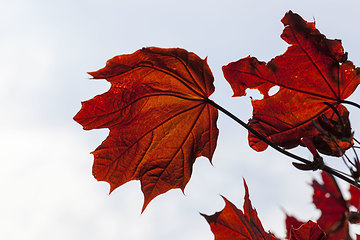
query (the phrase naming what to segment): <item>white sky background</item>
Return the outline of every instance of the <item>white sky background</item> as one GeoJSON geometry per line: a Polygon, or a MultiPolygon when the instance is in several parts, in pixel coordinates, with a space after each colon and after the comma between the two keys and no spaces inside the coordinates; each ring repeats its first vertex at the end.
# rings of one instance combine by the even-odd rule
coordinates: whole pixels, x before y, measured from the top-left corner
{"type": "MultiPolygon", "coordinates": [[[[84,131],[72,118],[80,108],[80,103],[108,90],[109,84],[104,80],[90,80],[86,72],[102,68],[108,59],[119,54],[127,54],[146,46],[169,47],[180,47],[196,53],[202,58],[206,57],[215,77],[216,92],[211,98],[236,114],[245,121],[251,116],[250,97],[232,98],[232,89],[222,76],[221,66],[249,55],[255,56],[260,60],[267,61],[285,51],[288,45],[279,37],[284,27],[280,21],[288,10],[292,10],[310,22],[315,18],[317,28],[329,38],[340,38],[354,65],[360,65],[359,0],[248,1],[238,0],[207,1],[193,0],[174,1],[168,0],[85,0],[39,1],[1,0],[0,11],[0,142],[1,161],[0,176],[0,239],[68,239],[106,240],[121,239],[160,240],[167,239],[177,240],[214,239],[209,226],[199,212],[211,214],[222,209],[224,205],[220,193],[242,209],[244,190],[241,177],[246,178],[250,191],[250,197],[266,230],[270,230],[282,238],[285,232],[283,209],[303,220],[316,219],[319,215],[311,203],[312,190],[308,184],[317,173],[299,171],[293,168],[290,159],[270,149],[262,153],[255,153],[248,145],[246,131],[227,117],[220,113],[218,124],[220,135],[212,166],[205,158],[199,158],[194,165],[193,175],[183,195],[180,190],[173,190],[154,199],[141,216],[143,199],[139,182],[133,181],[119,188],[108,196],[109,187],[107,183],[97,182],[91,175],[93,157],[90,153],[106,138],[107,130],[84,131]]],[[[360,129],[360,110],[349,107],[354,130],[360,129]]],[[[351,99],[359,102],[359,89],[351,99]]],[[[310,159],[311,155],[306,151],[299,151],[303,156],[310,159]]]]}

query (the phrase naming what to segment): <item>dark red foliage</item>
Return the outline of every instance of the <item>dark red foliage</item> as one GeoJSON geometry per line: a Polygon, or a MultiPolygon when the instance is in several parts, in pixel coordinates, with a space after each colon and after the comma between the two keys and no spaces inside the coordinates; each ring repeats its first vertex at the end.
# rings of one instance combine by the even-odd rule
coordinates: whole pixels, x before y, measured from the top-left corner
{"type": "Polygon", "coordinates": [[[308,221],[308,222],[302,225],[298,228],[292,228],[291,231],[290,235],[289,240],[327,240],[326,236],[325,234],[317,224],[311,221],[308,221]]]}
{"type": "MultiPolygon", "coordinates": [[[[131,180],[140,180],[144,198],[143,211],[153,198],[172,189],[179,188],[183,191],[191,177],[193,165],[197,157],[204,156],[211,160],[217,144],[218,130],[216,125],[218,112],[208,97],[214,92],[213,77],[207,62],[196,55],[180,48],[164,49],[151,47],[138,50],[132,54],[117,56],[109,60],[104,68],[89,74],[95,79],[105,79],[111,83],[109,91],[82,103],[82,108],[74,118],[86,130],[105,128],[110,130],[109,136],[92,153],[94,157],[93,174],[97,180],[109,182],[111,191],[131,180]]],[[[253,116],[249,121],[249,126],[278,146],[292,148],[301,144],[307,147],[313,155],[315,163],[323,164],[322,158],[317,152],[334,156],[342,156],[346,150],[353,145],[353,134],[351,130],[348,111],[342,104],[355,90],[360,82],[360,68],[355,68],[352,62],[348,61],[340,40],[329,40],[315,28],[315,24],[304,20],[298,15],[289,11],[282,20],[285,28],[281,36],[290,46],[284,54],[276,57],[267,63],[261,62],[250,56],[224,66],[223,71],[234,92],[234,96],[244,96],[247,88],[258,89],[265,97],[260,100],[252,100],[253,116]],[[280,86],[279,92],[269,97],[269,90],[275,86],[280,86]]],[[[314,190],[313,203],[322,213],[316,224],[310,221],[304,223],[291,216],[286,217],[287,240],[350,240],[349,224],[360,223],[360,190],[352,186],[349,189],[351,196],[350,200],[345,200],[333,176],[322,172],[323,184],[314,180],[312,186],[314,190]],[[355,207],[355,211],[350,211],[350,206],[355,207]]],[[[204,215],[211,228],[216,240],[279,240],[272,234],[265,231],[249,198],[248,188],[244,179],[245,194],[243,212],[226,199],[224,209],[210,216],[204,215]]],[[[249,145],[257,151],[264,151],[268,145],[249,132],[249,145]]],[[[294,163],[295,166],[303,170],[314,169],[307,165],[294,163]]]]}
{"type": "Polygon", "coordinates": [[[287,239],[289,239],[290,235],[292,229],[298,229],[300,227],[305,223],[300,221],[299,220],[292,216],[286,215],[286,221],[285,219],[286,229],[287,230],[286,235],[287,239]]]}
{"type": "Polygon", "coordinates": [[[279,240],[273,235],[265,231],[258,217],[255,209],[253,209],[249,196],[248,188],[244,179],[245,194],[243,207],[244,213],[240,210],[233,204],[225,198],[224,199],[226,204],[224,209],[222,211],[218,212],[213,215],[209,216],[202,214],[210,225],[211,229],[215,236],[215,240],[247,240],[251,239],[258,240],[279,240]]]}
{"type": "Polygon", "coordinates": [[[314,180],[312,184],[314,191],[313,197],[313,201],[316,207],[321,211],[321,215],[317,222],[321,228],[325,231],[327,235],[329,240],[344,240],[350,239],[349,234],[349,227],[347,219],[348,212],[348,205],[346,201],[343,197],[339,187],[336,182],[333,176],[322,171],[323,185],[314,180]]]}
{"type": "MultiPolygon", "coordinates": [[[[313,181],[312,186],[314,190],[313,197],[313,202],[317,208],[321,211],[321,215],[317,221],[317,223],[322,230],[326,233],[328,240],[351,240],[349,233],[349,224],[360,223],[360,217],[359,209],[360,201],[360,190],[354,186],[350,186],[349,192],[350,190],[351,197],[349,200],[345,200],[336,181],[333,176],[325,172],[322,172],[322,177],[323,183],[320,183],[315,180],[313,181]],[[350,211],[350,205],[356,207],[356,211],[350,211]]],[[[287,216],[286,221],[287,236],[289,236],[291,228],[297,228],[304,223],[291,216],[287,216]]]]}
{"type": "Polygon", "coordinates": [[[351,195],[351,197],[348,201],[349,204],[356,208],[356,211],[350,211],[349,214],[348,219],[350,223],[356,223],[356,224],[360,223],[360,190],[357,188],[351,185],[349,191],[351,195]]]}
{"type": "Polygon", "coordinates": [[[351,195],[351,199],[349,201],[350,204],[358,209],[360,209],[360,190],[354,186],[352,185],[350,185],[349,191],[351,195]]]}
{"type": "Polygon", "coordinates": [[[349,190],[351,196],[349,200],[345,200],[333,176],[322,171],[323,185],[314,180],[312,185],[314,189],[313,201],[317,208],[321,210],[321,215],[318,221],[319,226],[326,232],[330,240],[346,240],[351,239],[349,235],[349,224],[355,224],[360,223],[360,215],[359,211],[360,203],[360,190],[352,185],[349,190]],[[350,206],[355,207],[355,211],[350,211],[350,206]]]}
{"type": "MultiPolygon", "coordinates": [[[[223,67],[224,76],[230,84],[234,92],[234,96],[244,96],[246,88],[257,89],[265,96],[260,100],[252,100],[253,115],[248,124],[257,131],[267,137],[274,143],[285,148],[292,148],[298,146],[302,138],[312,139],[318,151],[328,155],[341,156],[345,150],[353,145],[352,134],[348,118],[349,112],[340,102],[352,94],[360,82],[360,69],[354,67],[353,63],[347,60],[347,55],[343,50],[340,40],[332,40],[328,39],[316,29],[314,23],[305,21],[298,15],[290,11],[282,19],[285,29],[280,37],[291,45],[284,54],[276,57],[267,63],[258,61],[255,57],[247,57],[223,67]],[[274,96],[269,96],[268,91],[275,86],[279,86],[280,90],[274,96]]],[[[249,145],[258,152],[267,149],[267,144],[258,139],[255,135],[249,133],[249,145]]]]}
{"type": "Polygon", "coordinates": [[[216,146],[218,131],[216,124],[218,111],[208,103],[208,98],[214,91],[212,74],[206,62],[193,53],[180,49],[143,48],[130,55],[120,55],[109,60],[104,68],[90,74],[96,79],[107,79],[111,84],[109,91],[83,103],[81,109],[74,118],[79,123],[87,130],[99,128],[110,128],[110,133],[106,140],[92,153],[94,157],[93,174],[97,180],[109,182],[111,191],[130,180],[140,180],[145,199],[143,209],[155,197],[171,189],[178,188],[184,189],[191,176],[193,163],[197,157],[204,156],[211,160],[216,146]]]}
{"type": "MultiPolygon", "coordinates": [[[[212,231],[215,236],[215,240],[280,240],[270,233],[265,232],[255,210],[250,202],[248,188],[244,179],[245,192],[243,212],[225,198],[224,199],[226,204],[223,210],[210,216],[202,214],[206,219],[210,226],[212,231]]],[[[327,240],[326,235],[319,226],[319,225],[311,221],[304,224],[293,217],[287,216],[286,222],[287,230],[287,239],[292,240],[327,240]]]]}

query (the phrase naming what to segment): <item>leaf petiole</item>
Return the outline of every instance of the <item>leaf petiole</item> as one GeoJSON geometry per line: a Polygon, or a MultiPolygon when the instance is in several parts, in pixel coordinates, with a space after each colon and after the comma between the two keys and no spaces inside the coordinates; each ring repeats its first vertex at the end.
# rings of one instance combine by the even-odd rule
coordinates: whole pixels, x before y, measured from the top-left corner
{"type": "Polygon", "coordinates": [[[360,108],[360,104],[358,104],[358,103],[346,100],[340,100],[340,103],[347,104],[357,107],[359,110],[360,108]]]}
{"type": "Polygon", "coordinates": [[[256,136],[261,140],[276,150],[290,157],[302,162],[306,164],[311,164],[312,162],[306,159],[289,152],[271,142],[271,141],[261,134],[237,117],[230,112],[219,105],[213,101],[209,99],[208,98],[208,103],[227,115],[228,116],[241,125],[256,136]]]}

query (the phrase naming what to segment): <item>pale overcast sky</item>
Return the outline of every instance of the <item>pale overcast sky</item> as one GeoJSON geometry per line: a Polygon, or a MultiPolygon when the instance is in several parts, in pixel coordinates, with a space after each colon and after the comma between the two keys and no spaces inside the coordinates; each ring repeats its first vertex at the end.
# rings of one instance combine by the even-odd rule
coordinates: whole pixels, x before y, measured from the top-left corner
{"type": "MultiPolygon", "coordinates": [[[[93,157],[90,153],[106,138],[107,130],[84,131],[72,118],[80,108],[80,103],[106,91],[110,85],[104,80],[89,80],[87,73],[103,67],[108,59],[119,54],[127,54],[146,46],[169,47],[180,47],[196,53],[202,58],[208,57],[208,62],[215,77],[216,92],[211,98],[236,114],[245,121],[252,116],[249,97],[232,98],[232,90],[222,75],[221,66],[249,55],[255,56],[260,60],[267,61],[285,51],[288,45],[279,38],[284,26],[280,20],[289,9],[310,21],[315,20],[319,30],[330,38],[342,38],[344,47],[355,65],[360,65],[359,0],[305,0],[299,1],[191,0],[64,0],[60,1],[42,0],[0,0],[0,106],[1,110],[0,127],[1,136],[0,201],[0,239],[69,240],[113,240],[118,239],[155,240],[185,240],[214,239],[206,220],[198,213],[212,214],[225,206],[220,195],[225,196],[240,208],[243,203],[244,189],[242,183],[243,176],[248,183],[251,199],[266,230],[270,230],[282,238],[285,233],[283,209],[303,220],[316,219],[319,215],[311,203],[312,190],[308,184],[318,173],[302,172],[292,167],[290,159],[269,149],[262,153],[254,152],[247,144],[247,132],[220,112],[218,124],[220,134],[212,165],[204,158],[199,158],[194,165],[193,175],[183,195],[180,190],[172,190],[153,200],[141,216],[143,199],[139,182],[133,181],[119,188],[110,195],[108,183],[96,181],[91,174],[93,157]]],[[[360,129],[360,110],[349,107],[354,130],[360,129]]],[[[306,151],[298,151],[309,160],[312,156],[306,151]]],[[[358,90],[351,100],[360,102],[358,90]]]]}

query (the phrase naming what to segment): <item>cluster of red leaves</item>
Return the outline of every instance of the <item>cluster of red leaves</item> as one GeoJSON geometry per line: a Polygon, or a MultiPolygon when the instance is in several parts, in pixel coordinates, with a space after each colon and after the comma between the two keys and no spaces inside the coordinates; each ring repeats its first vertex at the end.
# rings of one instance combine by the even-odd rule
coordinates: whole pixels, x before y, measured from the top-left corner
{"type": "MultiPolygon", "coordinates": [[[[117,56],[109,60],[104,68],[90,74],[96,79],[106,79],[112,84],[109,91],[83,103],[81,109],[74,118],[79,123],[87,130],[98,128],[110,128],[109,137],[93,152],[94,158],[93,174],[98,181],[107,181],[110,185],[110,192],[130,180],[140,180],[145,199],[143,210],[155,196],[174,188],[184,189],[191,176],[192,166],[197,157],[204,156],[211,160],[216,146],[218,131],[216,126],[217,116],[217,109],[210,104],[208,98],[214,92],[213,77],[207,62],[194,54],[181,49],[144,48],[132,54],[117,56]]],[[[275,58],[266,64],[250,57],[231,63],[223,68],[225,77],[231,85],[236,96],[244,96],[246,88],[258,88],[264,95],[264,100],[253,100],[254,113],[249,125],[277,145],[288,148],[299,145],[301,139],[307,139],[321,152],[331,155],[340,155],[353,144],[347,109],[339,103],[351,94],[360,82],[360,70],[347,60],[339,40],[329,40],[316,29],[313,23],[309,23],[290,11],[282,20],[286,28],[281,37],[291,45],[285,53],[275,58]],[[268,96],[268,90],[274,86],[280,86],[280,91],[273,96],[268,96]],[[319,131],[320,126],[324,131],[319,131]]],[[[249,140],[251,147],[258,151],[265,150],[268,145],[250,133],[249,140]]]]}
{"type": "MultiPolygon", "coordinates": [[[[350,188],[351,198],[346,201],[343,197],[334,177],[324,172],[322,173],[323,185],[314,180],[312,186],[314,190],[313,201],[316,207],[321,210],[321,215],[317,223],[310,221],[304,223],[291,216],[287,216],[286,221],[287,239],[292,240],[351,240],[349,233],[349,223],[360,223],[360,217],[359,209],[360,205],[360,190],[352,186],[350,188]],[[349,212],[350,205],[356,207],[356,211],[349,212]]],[[[244,213],[233,204],[225,198],[224,199],[226,204],[223,210],[210,216],[204,215],[210,226],[215,236],[215,240],[243,240],[247,239],[260,240],[278,240],[272,233],[265,232],[255,210],[252,206],[249,197],[248,188],[244,180],[245,192],[244,203],[243,207],[244,213]]],[[[357,240],[360,240],[360,235],[357,235],[357,240]]]]}
{"type": "MultiPolygon", "coordinates": [[[[244,96],[246,88],[257,89],[265,96],[262,100],[252,100],[253,115],[248,124],[254,129],[271,140],[275,144],[287,148],[292,148],[298,146],[303,138],[308,138],[313,141],[318,151],[328,155],[341,156],[345,150],[352,146],[352,135],[348,116],[350,112],[340,103],[352,94],[360,82],[360,69],[354,67],[353,63],[347,60],[347,55],[344,51],[340,40],[329,40],[315,28],[315,24],[304,20],[298,15],[289,11],[282,20],[285,28],[281,36],[290,46],[284,54],[276,57],[267,63],[261,62],[254,57],[247,57],[223,67],[224,76],[230,84],[234,92],[234,96],[244,96]],[[279,92],[269,97],[268,90],[275,86],[280,86],[279,92]],[[336,108],[339,114],[336,114],[329,104],[336,108]],[[325,130],[320,132],[318,125],[325,130]],[[327,130],[328,134],[324,134],[327,130]]],[[[258,152],[266,149],[268,145],[249,132],[249,145],[258,152]]]]}
{"type": "MultiPolygon", "coordinates": [[[[97,180],[109,182],[111,191],[131,180],[140,180],[145,199],[143,210],[153,198],[174,188],[184,189],[191,177],[192,167],[197,157],[204,156],[211,160],[216,147],[218,132],[216,124],[218,111],[208,98],[214,91],[213,76],[206,61],[194,54],[182,49],[161,49],[152,47],[139,50],[132,54],[117,56],[109,60],[104,68],[90,74],[96,79],[105,79],[111,83],[109,91],[82,103],[82,108],[73,118],[87,130],[107,127],[110,131],[109,135],[93,153],[94,157],[93,174],[97,180]]],[[[291,45],[284,54],[276,57],[266,64],[253,57],[247,57],[223,67],[224,75],[234,91],[234,96],[243,96],[247,88],[258,89],[265,97],[261,100],[253,100],[253,116],[248,125],[276,145],[286,148],[294,148],[303,142],[316,155],[318,151],[327,155],[340,156],[353,145],[348,111],[341,103],[352,94],[360,82],[360,69],[355,67],[344,52],[340,40],[329,40],[316,29],[314,23],[307,22],[298,15],[289,11],[282,20],[285,28],[281,37],[291,45]],[[280,86],[279,92],[270,97],[268,91],[275,86],[280,86]]],[[[351,200],[344,199],[333,177],[323,174],[323,184],[313,181],[314,204],[323,212],[317,223],[311,222],[303,223],[292,217],[287,217],[288,240],[350,239],[348,225],[359,221],[359,189],[350,188],[351,200]],[[358,210],[352,213],[349,209],[350,204],[358,210]]],[[[251,205],[247,187],[245,182],[244,213],[227,200],[224,210],[212,216],[205,216],[211,227],[216,239],[256,239],[277,240],[275,236],[264,231],[256,212],[251,205]]],[[[264,151],[268,145],[249,132],[249,145],[257,151],[264,151]]]]}

